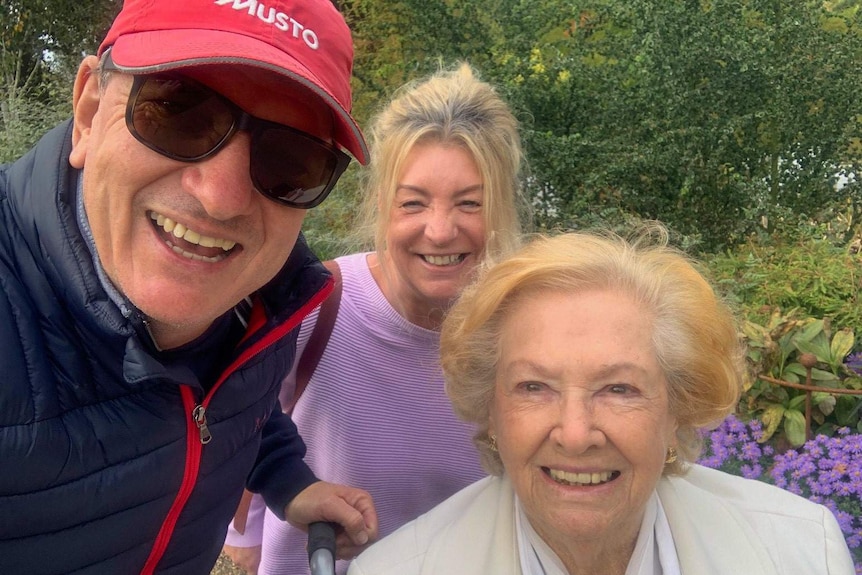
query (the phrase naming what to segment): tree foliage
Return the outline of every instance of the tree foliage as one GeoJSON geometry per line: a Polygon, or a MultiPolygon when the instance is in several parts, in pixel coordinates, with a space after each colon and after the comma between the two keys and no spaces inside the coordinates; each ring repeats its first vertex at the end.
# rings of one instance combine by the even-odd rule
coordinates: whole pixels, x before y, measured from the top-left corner
{"type": "Polygon", "coordinates": [[[591,0],[436,0],[388,2],[353,0],[350,13],[359,40],[357,70],[362,87],[379,100],[392,85],[459,58],[467,58],[504,91],[522,119],[532,175],[529,181],[541,227],[572,227],[615,222],[630,216],[661,219],[710,250],[738,241],[754,230],[830,218],[838,199],[852,198],[852,210],[858,219],[858,183],[835,190],[836,177],[858,173],[862,156],[862,77],[858,73],[862,52],[862,27],[858,2],[784,2],[780,0],[591,0]],[[370,70],[388,72],[369,83],[370,70]]]}
{"type": "MultiPolygon", "coordinates": [[[[340,7],[355,33],[355,114],[365,124],[401,84],[459,60],[467,60],[500,89],[521,120],[530,170],[527,181],[540,229],[615,225],[632,218],[660,219],[704,250],[717,250],[742,242],[753,233],[841,219],[841,241],[856,232],[862,211],[862,74],[862,14],[859,0],[525,0],[339,0],[340,7]]],[[[67,113],[72,73],[83,51],[93,51],[119,6],[119,0],[0,0],[0,160],[17,155],[47,127],[67,113]]],[[[345,198],[356,197],[356,178],[344,181],[345,198]]]]}
{"type": "Polygon", "coordinates": [[[71,87],[75,69],[83,53],[94,51],[119,5],[115,0],[100,0],[85,2],[70,0],[1,0],[0,5],[0,161],[13,159],[35,141],[45,130],[70,113],[71,87]]]}

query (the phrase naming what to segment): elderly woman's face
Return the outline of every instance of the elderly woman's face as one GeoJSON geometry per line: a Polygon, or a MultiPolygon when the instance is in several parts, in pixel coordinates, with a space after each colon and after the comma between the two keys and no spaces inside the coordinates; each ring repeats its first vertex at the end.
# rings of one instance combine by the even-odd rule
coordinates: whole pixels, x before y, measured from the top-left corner
{"type": "Polygon", "coordinates": [[[668,409],[667,384],[651,343],[652,318],[629,297],[611,291],[590,291],[577,294],[542,292],[529,295],[513,309],[503,323],[495,393],[490,419],[490,432],[496,435],[501,459],[534,529],[557,551],[558,546],[594,538],[631,538],[638,531],[646,502],[661,476],[668,446],[675,445],[675,421],[668,409]]]}

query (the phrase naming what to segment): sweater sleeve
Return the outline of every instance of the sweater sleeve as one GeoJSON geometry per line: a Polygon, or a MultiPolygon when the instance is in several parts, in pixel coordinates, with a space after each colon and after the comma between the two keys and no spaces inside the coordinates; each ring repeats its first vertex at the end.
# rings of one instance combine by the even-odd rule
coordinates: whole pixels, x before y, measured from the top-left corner
{"type": "Polygon", "coordinates": [[[268,507],[274,512],[279,519],[284,520],[284,510],[297,494],[318,480],[303,459],[306,452],[306,447],[290,417],[282,412],[280,403],[276,402],[275,406],[262,430],[262,438],[257,460],[247,482],[247,486],[250,491],[261,494],[268,507]]]}

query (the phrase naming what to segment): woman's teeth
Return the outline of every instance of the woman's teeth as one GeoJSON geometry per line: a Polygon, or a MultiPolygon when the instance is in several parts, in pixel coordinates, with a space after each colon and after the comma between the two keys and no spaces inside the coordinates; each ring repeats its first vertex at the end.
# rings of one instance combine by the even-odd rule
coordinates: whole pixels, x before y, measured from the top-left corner
{"type": "Polygon", "coordinates": [[[587,485],[598,485],[607,482],[613,477],[615,472],[576,473],[572,473],[553,469],[548,469],[548,473],[552,479],[559,483],[570,485],[586,486],[587,485]]]}
{"type": "Polygon", "coordinates": [[[441,256],[429,255],[424,255],[423,257],[425,261],[433,265],[443,266],[454,265],[461,262],[464,258],[464,254],[455,254],[453,255],[445,255],[441,256]]]}

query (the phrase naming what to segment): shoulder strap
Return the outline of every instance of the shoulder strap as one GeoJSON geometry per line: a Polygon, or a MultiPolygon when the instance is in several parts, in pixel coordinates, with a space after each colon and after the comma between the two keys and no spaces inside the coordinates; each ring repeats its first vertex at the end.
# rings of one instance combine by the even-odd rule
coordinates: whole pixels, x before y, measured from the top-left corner
{"type": "MultiPolygon", "coordinates": [[[[306,387],[326,347],[335,322],[340,304],[342,288],[342,280],[339,266],[333,259],[322,263],[334,277],[334,289],[328,298],[321,304],[317,320],[302,354],[298,359],[294,396],[290,403],[282,408],[287,413],[291,413],[298,400],[306,387]]],[[[253,493],[245,489],[233,520],[233,528],[241,535],[245,533],[253,493]]]]}
{"type": "Polygon", "coordinates": [[[311,335],[298,361],[294,395],[292,400],[283,410],[290,414],[307,386],[328,343],[339,310],[342,290],[342,280],[339,265],[333,260],[324,262],[324,265],[334,277],[334,289],[328,298],[321,304],[317,319],[311,335]]]}

